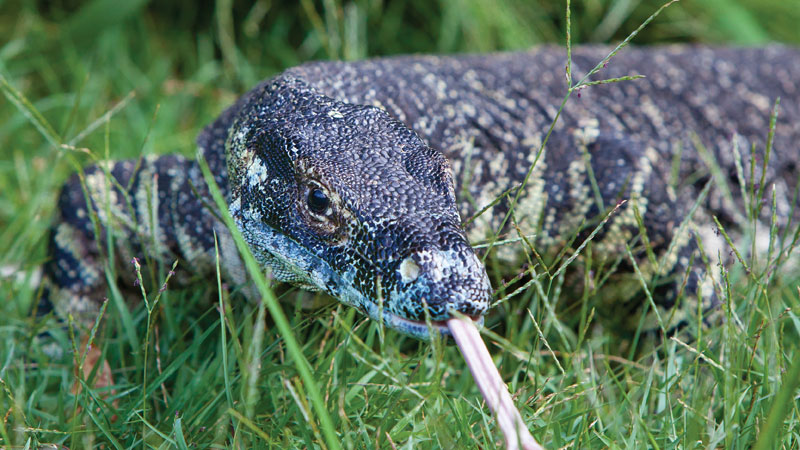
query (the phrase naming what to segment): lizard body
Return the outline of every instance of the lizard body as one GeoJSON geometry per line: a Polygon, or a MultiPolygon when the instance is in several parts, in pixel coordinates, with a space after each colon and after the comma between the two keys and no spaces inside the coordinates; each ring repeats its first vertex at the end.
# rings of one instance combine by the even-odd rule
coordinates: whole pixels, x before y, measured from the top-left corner
{"type": "MultiPolygon", "coordinates": [[[[677,47],[626,49],[597,74],[602,79],[642,73],[645,79],[593,86],[569,100],[541,154],[539,150],[568,88],[563,77],[564,50],[544,47],[529,52],[458,56],[410,56],[354,62],[316,62],[293,68],[254,88],[200,134],[198,144],[228,201],[230,211],[257,259],[280,280],[324,291],[407,334],[425,338],[425,308],[434,322],[448,318],[452,309],[477,318],[487,311],[492,290],[482,262],[469,244],[495,237],[527,236],[540,253],[551,256],[562,247],[582,243],[593,226],[587,226],[627,199],[595,238],[593,252],[614,259],[641,242],[632,204],[639,208],[654,255],[664,264],[650,265],[640,245],[635,253],[644,274],[666,280],[655,287],[658,303],[670,307],[682,286],[707,309],[713,307],[713,296],[700,291],[704,272],[692,259],[697,247],[688,227],[677,233],[691,205],[708,178],[708,155],[735,187],[738,182],[732,136],[737,133],[744,173],[750,176],[750,145],[764,149],[774,98],[782,97],[766,182],[775,187],[782,224],[798,216],[792,195],[797,185],[800,133],[800,51],[788,48],[740,49],[677,47]],[[502,195],[503,199],[462,227],[461,218],[471,217],[502,195]]],[[[94,237],[111,229],[120,247],[116,259],[124,261],[143,252],[158,260],[183,259],[192,272],[205,273],[213,269],[214,231],[221,237],[226,276],[238,284],[246,281],[227,232],[207,206],[208,193],[196,162],[176,155],[90,167],[85,173],[85,185],[100,224],[95,229],[79,178],[70,179],[60,197],[61,214],[52,237],[53,258],[48,264],[56,309],[91,319],[106,288],[101,253],[94,237]]],[[[742,221],[740,189],[713,189],[699,212],[734,224],[742,221]]],[[[609,49],[586,47],[574,50],[572,70],[576,79],[604,58],[609,49]]],[[[519,263],[522,245],[495,247],[498,260],[519,263]]]]}

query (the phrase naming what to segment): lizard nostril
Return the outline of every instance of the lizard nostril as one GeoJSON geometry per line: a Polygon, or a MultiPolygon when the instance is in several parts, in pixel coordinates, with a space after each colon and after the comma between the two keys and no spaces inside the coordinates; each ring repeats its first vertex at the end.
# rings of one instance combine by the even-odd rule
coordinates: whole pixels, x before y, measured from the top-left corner
{"type": "Polygon", "coordinates": [[[401,277],[401,280],[405,283],[409,283],[414,281],[418,278],[420,271],[420,267],[415,263],[411,257],[406,257],[401,263],[398,269],[401,277]]]}

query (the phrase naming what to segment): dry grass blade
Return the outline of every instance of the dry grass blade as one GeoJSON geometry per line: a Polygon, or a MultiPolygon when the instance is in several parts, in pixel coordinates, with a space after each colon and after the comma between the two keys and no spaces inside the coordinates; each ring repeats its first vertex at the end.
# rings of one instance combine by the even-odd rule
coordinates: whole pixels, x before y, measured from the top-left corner
{"type": "Polygon", "coordinates": [[[507,449],[541,450],[542,448],[529,432],[512,400],[508,390],[492,360],[487,348],[482,339],[475,325],[471,320],[463,318],[448,319],[447,324],[486,402],[495,415],[498,423],[505,437],[507,449]]]}

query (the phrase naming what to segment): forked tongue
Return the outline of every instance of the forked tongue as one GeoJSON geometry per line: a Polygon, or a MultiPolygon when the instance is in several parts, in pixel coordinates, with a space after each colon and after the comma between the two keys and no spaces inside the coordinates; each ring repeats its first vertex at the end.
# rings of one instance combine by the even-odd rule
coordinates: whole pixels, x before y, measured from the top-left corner
{"type": "Polygon", "coordinates": [[[473,377],[487,404],[494,414],[506,441],[506,448],[510,450],[541,450],[542,448],[529,432],[512,400],[508,390],[495,366],[474,322],[467,318],[452,318],[447,321],[447,325],[469,367],[473,377]]]}

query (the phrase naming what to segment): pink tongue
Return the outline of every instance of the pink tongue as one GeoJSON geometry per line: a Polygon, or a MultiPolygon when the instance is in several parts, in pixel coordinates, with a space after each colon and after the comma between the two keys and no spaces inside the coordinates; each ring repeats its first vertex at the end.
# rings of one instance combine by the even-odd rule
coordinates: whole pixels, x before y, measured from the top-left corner
{"type": "Polygon", "coordinates": [[[542,448],[530,434],[505,385],[474,323],[470,319],[453,318],[446,321],[447,325],[459,348],[488,406],[492,410],[505,437],[507,449],[541,450],[542,448]]]}

